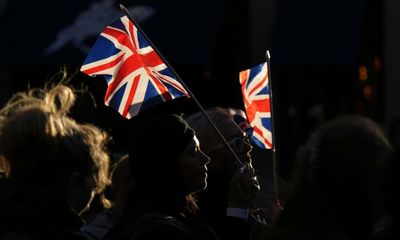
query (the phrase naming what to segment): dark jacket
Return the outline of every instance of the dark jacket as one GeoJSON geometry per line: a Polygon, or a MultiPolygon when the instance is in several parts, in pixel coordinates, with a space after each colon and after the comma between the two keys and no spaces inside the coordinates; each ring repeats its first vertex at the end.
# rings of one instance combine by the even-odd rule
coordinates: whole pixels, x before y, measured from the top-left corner
{"type": "Polygon", "coordinates": [[[0,179],[0,239],[5,240],[10,239],[32,239],[45,240],[49,239],[66,240],[75,240],[85,239],[79,232],[79,228],[82,226],[83,222],[80,218],[65,202],[60,199],[56,199],[46,191],[35,186],[24,186],[5,179],[0,179]]]}
{"type": "Polygon", "coordinates": [[[218,176],[217,178],[210,175],[208,179],[209,184],[206,191],[199,193],[198,200],[198,204],[200,209],[199,214],[203,216],[222,240],[246,240],[250,238],[251,232],[251,223],[247,222],[243,219],[234,217],[230,217],[225,214],[228,206],[228,191],[230,178],[218,176]]]}
{"type": "Polygon", "coordinates": [[[206,222],[194,215],[190,215],[184,216],[180,208],[181,203],[176,199],[178,201],[164,201],[169,198],[164,198],[163,201],[157,201],[160,199],[154,198],[145,198],[137,192],[133,192],[129,197],[127,206],[122,216],[120,221],[106,236],[104,240],[135,240],[156,239],[193,240],[217,240],[219,239],[215,233],[206,222]]]}

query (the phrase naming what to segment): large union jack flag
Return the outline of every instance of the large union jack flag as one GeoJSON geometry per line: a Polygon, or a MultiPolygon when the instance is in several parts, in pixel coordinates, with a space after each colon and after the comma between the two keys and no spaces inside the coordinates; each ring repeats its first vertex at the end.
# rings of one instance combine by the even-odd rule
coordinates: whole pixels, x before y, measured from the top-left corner
{"type": "Polygon", "coordinates": [[[104,99],[105,104],[114,108],[124,117],[129,119],[143,111],[163,102],[182,96],[189,96],[185,89],[171,70],[162,60],[149,43],[145,36],[130,20],[126,15],[109,26],[105,27],[94,45],[90,50],[86,59],[80,70],[90,76],[101,75],[106,79],[108,86],[104,99]]]}
{"type": "Polygon", "coordinates": [[[272,149],[272,125],[270,101],[270,91],[268,75],[268,71],[269,71],[267,62],[265,62],[247,70],[241,71],[239,75],[243,98],[247,116],[251,128],[248,132],[253,143],[262,148],[272,149]]]}

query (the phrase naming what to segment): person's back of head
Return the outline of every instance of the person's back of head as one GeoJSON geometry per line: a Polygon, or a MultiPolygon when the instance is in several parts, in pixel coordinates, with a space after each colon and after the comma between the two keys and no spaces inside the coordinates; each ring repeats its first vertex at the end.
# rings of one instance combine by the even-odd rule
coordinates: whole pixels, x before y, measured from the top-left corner
{"type": "Polygon", "coordinates": [[[72,88],[60,84],[48,89],[33,89],[25,93],[17,93],[0,112],[0,151],[6,177],[7,178],[18,183],[33,185],[49,190],[59,197],[64,198],[73,208],[76,212],[80,212],[87,203],[79,199],[79,194],[86,198],[91,196],[83,196],[82,188],[90,178],[92,182],[89,190],[101,191],[105,186],[108,180],[108,170],[109,158],[105,148],[108,138],[107,134],[95,126],[88,124],[79,124],[67,115],[75,100],[75,95],[72,88]]]}
{"type": "Polygon", "coordinates": [[[389,224],[389,229],[385,234],[389,234],[394,237],[390,239],[398,239],[400,236],[400,196],[399,192],[400,188],[400,180],[399,176],[400,172],[400,142],[395,142],[397,143],[393,143],[394,147],[394,153],[390,162],[386,168],[384,177],[383,186],[383,195],[385,202],[385,210],[388,226],[389,224]]]}
{"type": "MultiPolygon", "coordinates": [[[[373,226],[382,215],[381,183],[383,172],[392,150],[391,146],[381,130],[374,122],[367,118],[359,116],[342,116],[327,123],[313,133],[299,152],[295,174],[292,180],[294,186],[288,200],[288,204],[282,214],[281,223],[291,218],[296,220],[298,224],[312,231],[323,231],[327,227],[326,231],[334,229],[351,238],[364,237],[372,237],[373,226]],[[294,216],[300,212],[302,214],[294,216]]],[[[293,221],[292,226],[297,224],[293,221]]]]}
{"type": "Polygon", "coordinates": [[[317,142],[311,147],[312,157],[309,158],[309,178],[311,182],[324,192],[320,194],[326,198],[333,198],[336,206],[343,204],[341,210],[352,212],[358,208],[343,199],[351,197],[353,201],[357,202],[357,206],[364,205],[371,210],[376,208],[381,204],[374,201],[379,193],[380,185],[384,170],[392,150],[390,143],[388,142],[381,129],[371,120],[363,117],[355,116],[346,116],[334,120],[322,127],[317,134],[317,142]]]}

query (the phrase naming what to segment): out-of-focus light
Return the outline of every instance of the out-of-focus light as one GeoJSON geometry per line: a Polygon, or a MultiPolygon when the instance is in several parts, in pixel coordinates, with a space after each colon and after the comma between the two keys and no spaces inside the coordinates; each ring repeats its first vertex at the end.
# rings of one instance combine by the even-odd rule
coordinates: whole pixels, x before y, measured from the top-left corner
{"type": "Polygon", "coordinates": [[[362,81],[366,81],[368,78],[368,69],[367,67],[363,65],[364,66],[360,66],[359,69],[359,79],[362,81]]]}
{"type": "Polygon", "coordinates": [[[382,68],[382,63],[380,57],[376,56],[378,57],[375,57],[373,63],[373,67],[375,71],[380,71],[382,68]]]}
{"type": "Polygon", "coordinates": [[[366,85],[368,86],[364,86],[363,90],[363,94],[366,99],[371,99],[373,94],[373,87],[370,85],[366,85]]]}

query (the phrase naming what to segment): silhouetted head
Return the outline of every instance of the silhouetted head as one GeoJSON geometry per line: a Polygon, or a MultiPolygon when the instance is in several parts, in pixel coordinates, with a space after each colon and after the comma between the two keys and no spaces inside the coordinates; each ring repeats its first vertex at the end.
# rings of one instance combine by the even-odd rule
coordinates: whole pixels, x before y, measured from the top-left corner
{"type": "MultiPolygon", "coordinates": [[[[217,177],[219,176],[225,178],[226,184],[230,181],[230,179],[240,166],[234,156],[230,151],[223,143],[222,139],[202,112],[198,112],[187,117],[186,120],[191,127],[196,130],[203,151],[210,157],[209,172],[210,170],[210,178],[217,177]]],[[[235,122],[231,114],[230,114],[222,108],[217,107],[209,109],[206,111],[208,115],[213,122],[227,141],[232,149],[242,162],[251,162],[250,154],[252,147],[245,134],[235,122]]]]}
{"type": "Polygon", "coordinates": [[[314,132],[299,152],[297,178],[294,179],[295,191],[292,197],[297,197],[292,204],[296,208],[296,201],[302,198],[306,203],[305,214],[313,221],[317,222],[322,218],[327,219],[340,226],[341,230],[353,237],[361,234],[370,235],[374,224],[381,217],[383,204],[381,195],[383,172],[391,154],[392,148],[381,130],[374,122],[367,118],[358,116],[343,116],[329,122],[314,132]]]}
{"type": "Polygon", "coordinates": [[[206,165],[210,159],[200,150],[200,146],[193,129],[189,127],[185,120],[176,115],[169,114],[154,117],[149,119],[135,129],[133,133],[129,154],[129,158],[131,169],[135,182],[135,186],[148,188],[155,192],[167,192],[172,195],[176,194],[184,196],[191,193],[204,189],[206,186],[206,174],[207,170],[206,165]]]}

